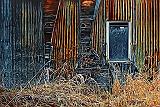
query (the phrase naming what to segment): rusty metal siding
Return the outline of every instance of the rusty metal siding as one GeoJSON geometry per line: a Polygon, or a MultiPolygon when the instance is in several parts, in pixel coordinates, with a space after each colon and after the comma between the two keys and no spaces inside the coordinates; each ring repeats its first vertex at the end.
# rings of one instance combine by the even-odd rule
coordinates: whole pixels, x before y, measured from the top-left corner
{"type": "Polygon", "coordinates": [[[0,42],[1,47],[0,47],[2,51],[1,51],[0,55],[1,59],[1,65],[2,69],[0,69],[2,71],[3,79],[3,83],[5,87],[14,87],[18,86],[22,84],[26,84],[28,80],[30,80],[41,67],[43,66],[44,62],[44,45],[43,47],[44,42],[42,30],[42,5],[41,7],[42,1],[36,0],[35,1],[29,0],[1,0],[0,3],[0,18],[0,28],[0,36],[1,44],[0,42]]]}
{"type": "Polygon", "coordinates": [[[56,68],[60,66],[61,65],[66,61],[68,61],[72,63],[70,64],[75,64],[77,60],[77,38],[78,14],[78,3],[73,0],[69,0],[69,1],[62,0],[60,5],[58,14],[57,19],[55,24],[55,28],[54,26],[52,35],[53,53],[53,58],[55,62],[56,66],[56,68]]]}

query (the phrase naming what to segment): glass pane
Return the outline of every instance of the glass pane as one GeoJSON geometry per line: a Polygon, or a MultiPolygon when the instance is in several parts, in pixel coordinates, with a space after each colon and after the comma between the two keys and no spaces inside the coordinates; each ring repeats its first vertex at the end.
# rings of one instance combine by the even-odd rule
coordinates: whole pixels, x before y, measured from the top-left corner
{"type": "Polygon", "coordinates": [[[111,61],[123,61],[128,60],[128,24],[127,26],[125,25],[110,25],[109,36],[109,57],[111,61]]]}

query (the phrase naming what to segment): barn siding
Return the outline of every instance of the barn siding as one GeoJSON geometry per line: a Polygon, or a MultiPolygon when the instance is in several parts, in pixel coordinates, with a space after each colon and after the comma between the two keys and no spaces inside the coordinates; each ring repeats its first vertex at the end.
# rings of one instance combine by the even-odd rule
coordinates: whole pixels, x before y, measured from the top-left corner
{"type": "Polygon", "coordinates": [[[78,3],[73,0],[67,0],[69,1],[62,0],[59,8],[58,17],[56,21],[55,26],[53,29],[52,37],[53,51],[53,58],[56,65],[55,65],[57,69],[60,65],[66,61],[70,61],[73,66],[76,63],[77,59],[77,44],[78,20],[79,16],[78,15],[78,3]]]}
{"type": "Polygon", "coordinates": [[[42,1],[22,0],[0,0],[0,52],[0,70],[2,74],[3,80],[2,80],[5,87],[15,87],[20,85],[21,84],[26,84],[28,80],[30,80],[35,74],[42,66],[44,63],[44,54],[43,49],[44,51],[43,41],[44,41],[42,33],[42,21],[42,9],[41,7],[42,1]]]}
{"type": "MultiPolygon", "coordinates": [[[[93,27],[92,38],[92,46],[100,55],[104,47],[103,46],[104,42],[100,41],[103,40],[103,35],[106,35],[106,30],[102,30],[102,29],[107,27],[101,23],[101,19],[111,21],[130,21],[132,24],[132,55],[133,57],[135,53],[135,56],[136,62],[139,68],[144,64],[145,57],[147,56],[154,57],[148,59],[147,66],[150,67],[155,64],[154,61],[157,65],[158,60],[156,56],[157,52],[160,52],[160,32],[159,34],[160,28],[160,1],[158,0],[101,0],[101,2],[99,10],[94,22],[93,27]],[[105,11],[101,8],[104,4],[104,2],[106,6],[105,11]],[[105,13],[106,17],[103,17],[103,14],[100,13],[105,13]],[[136,46],[136,50],[135,51],[133,47],[134,45],[136,46]]],[[[105,21],[102,22],[105,23],[105,21]]]]}
{"type": "MultiPolygon", "coordinates": [[[[28,80],[35,75],[36,71],[44,64],[44,38],[42,30],[42,11],[42,1],[34,0],[36,1],[28,0],[1,0],[0,3],[0,52],[0,66],[1,74],[4,79],[2,80],[6,87],[16,86],[18,84],[24,83],[28,80]]],[[[139,68],[144,64],[145,57],[150,56],[145,64],[149,67],[155,66],[160,59],[158,56],[158,51],[160,54],[160,0],[101,0],[98,10],[95,14],[94,21],[92,25],[92,47],[97,51],[99,55],[106,55],[106,26],[105,24],[106,20],[111,21],[130,21],[132,24],[132,56],[136,55],[135,56],[136,62],[139,68]],[[134,45],[136,46],[134,51],[134,45]]],[[[53,51],[53,58],[56,64],[56,68],[60,66],[64,61],[69,61],[74,65],[77,61],[78,50],[79,12],[78,3],[73,0],[61,0],[61,2],[55,26],[53,29],[52,37],[53,51]]]]}
{"type": "Polygon", "coordinates": [[[92,28],[92,48],[93,48],[97,51],[99,55],[102,55],[103,52],[105,55],[105,45],[106,31],[105,32],[106,28],[105,26],[106,19],[105,10],[104,6],[105,8],[105,2],[106,1],[102,0],[101,1],[99,5],[99,8],[97,12],[95,14],[94,20],[95,20],[92,25],[93,25],[92,28]]]}
{"type": "MultiPolygon", "coordinates": [[[[132,26],[131,25],[132,31],[132,36],[131,40],[132,42],[131,46],[132,52],[132,58],[136,60],[136,64],[137,64],[139,68],[144,64],[144,61],[146,56],[154,57],[156,58],[150,58],[148,61],[147,66],[150,67],[156,62],[157,65],[158,60],[155,56],[156,52],[160,52],[160,33],[159,35],[160,27],[160,19],[159,15],[160,13],[160,9],[159,4],[160,6],[160,1],[158,0],[105,0],[101,0],[100,3],[98,11],[95,16],[94,19],[95,19],[92,25],[92,48],[93,48],[97,51],[100,56],[106,54],[106,46],[105,48],[106,42],[106,26],[105,24],[106,20],[109,21],[130,21],[132,26]]],[[[76,62],[77,52],[77,41],[73,42],[72,45],[76,47],[74,53],[73,51],[69,54],[72,49],[71,45],[69,41],[77,40],[77,27],[78,23],[76,22],[78,18],[72,20],[73,24],[71,28],[67,26],[68,21],[64,21],[68,19],[69,13],[73,11],[77,12],[76,14],[72,14],[72,16],[75,16],[78,12],[78,5],[76,5],[74,10],[70,9],[70,12],[65,6],[61,6],[60,13],[60,14],[64,14],[59,19],[57,22],[58,27],[55,28],[54,33],[53,35],[60,35],[58,36],[51,36],[55,38],[53,44],[55,48],[54,51],[54,57],[55,61],[59,62],[57,58],[59,58],[62,60],[67,60],[72,59],[71,57],[75,58],[74,62],[76,62]],[[72,31],[72,35],[75,34],[74,36],[69,35],[72,31]],[[58,41],[61,39],[62,37],[62,41],[58,41]],[[62,55],[57,57],[56,58],[57,55],[62,55]],[[70,29],[75,29],[74,31],[70,29]],[[63,26],[61,25],[63,22],[63,26]],[[61,47],[61,51],[60,53],[60,49],[61,47]],[[63,32],[60,31],[65,31],[63,32]]]]}

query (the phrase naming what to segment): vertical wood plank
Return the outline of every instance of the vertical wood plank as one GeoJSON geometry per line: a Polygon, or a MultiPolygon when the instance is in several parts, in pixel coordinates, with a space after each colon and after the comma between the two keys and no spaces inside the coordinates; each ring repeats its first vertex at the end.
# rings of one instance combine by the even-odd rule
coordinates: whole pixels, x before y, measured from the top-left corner
{"type": "Polygon", "coordinates": [[[114,20],[119,20],[118,18],[119,12],[119,8],[118,10],[119,6],[118,2],[120,1],[116,0],[115,0],[114,4],[115,10],[115,15],[114,20]]]}
{"type": "Polygon", "coordinates": [[[158,0],[158,3],[157,4],[159,5],[157,7],[158,9],[157,10],[158,11],[158,22],[157,22],[158,23],[158,28],[157,29],[158,29],[158,37],[159,39],[158,39],[159,41],[158,41],[158,52],[160,52],[160,32],[159,31],[160,31],[160,0],[158,0]],[[158,28],[159,28],[159,29],[158,28]]]}

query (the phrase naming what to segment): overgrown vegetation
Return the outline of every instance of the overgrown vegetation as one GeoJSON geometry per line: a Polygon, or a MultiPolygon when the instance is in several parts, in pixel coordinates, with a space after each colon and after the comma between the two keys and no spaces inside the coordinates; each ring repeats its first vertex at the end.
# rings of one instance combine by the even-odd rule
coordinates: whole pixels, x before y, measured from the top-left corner
{"type": "Polygon", "coordinates": [[[112,94],[104,89],[100,88],[94,79],[90,78],[91,77],[85,78],[81,75],[80,74],[75,76],[71,79],[67,80],[61,76],[54,81],[54,82],[42,85],[36,86],[31,86],[28,88],[24,90],[17,91],[13,90],[11,90],[7,92],[3,89],[1,89],[0,102],[0,107],[159,107],[160,105],[160,80],[159,75],[157,72],[152,81],[148,81],[148,77],[147,73],[143,72],[142,71],[139,75],[133,78],[129,75],[127,77],[125,86],[121,86],[119,81],[117,78],[114,82],[112,90],[112,94]],[[86,82],[84,82],[89,80],[92,83],[86,84],[86,82]]]}

